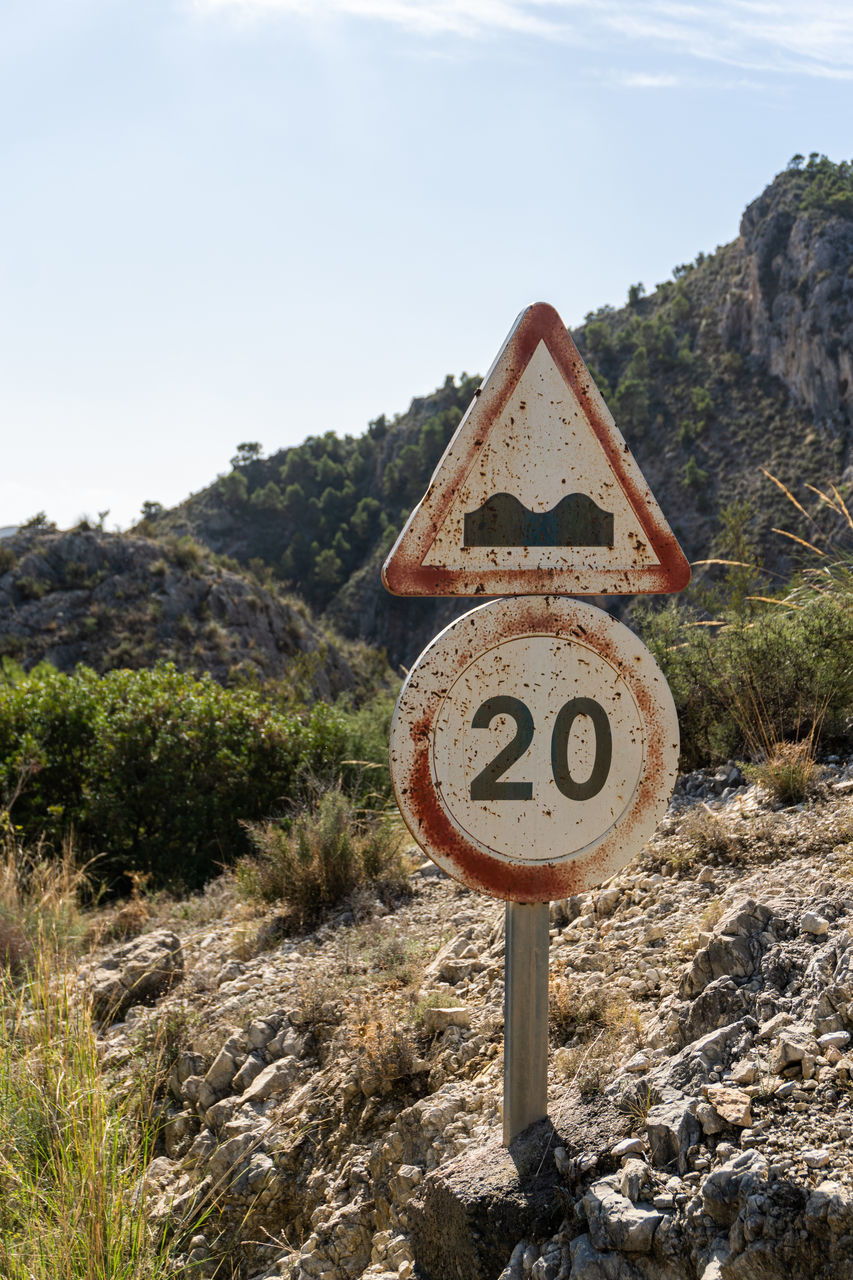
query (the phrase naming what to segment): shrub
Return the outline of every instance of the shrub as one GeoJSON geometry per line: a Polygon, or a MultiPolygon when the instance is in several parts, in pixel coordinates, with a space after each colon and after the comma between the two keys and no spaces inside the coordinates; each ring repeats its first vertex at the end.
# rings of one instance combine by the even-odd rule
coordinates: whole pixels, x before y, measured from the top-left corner
{"type": "Polygon", "coordinates": [[[248,851],[250,842],[243,824],[290,811],[319,787],[331,787],[339,780],[360,801],[366,788],[360,731],[343,712],[322,704],[286,712],[277,710],[255,690],[222,688],[209,677],[196,678],[166,663],[150,670],[114,670],[101,677],[83,667],[70,676],[46,667],[0,682],[0,797],[11,807],[25,843],[35,844],[42,837],[57,850],[72,830],[84,855],[100,854],[99,869],[112,887],[129,871],[151,872],[153,885],[198,887],[221,865],[248,851]]]}
{"type": "Polygon", "coordinates": [[[23,601],[36,601],[42,598],[49,589],[49,584],[42,580],[29,575],[21,575],[14,580],[15,589],[23,601]]]}
{"type": "Polygon", "coordinates": [[[806,741],[777,743],[764,760],[747,768],[748,775],[767,789],[774,798],[784,804],[796,804],[813,794],[818,787],[820,770],[815,760],[813,739],[809,737],[806,741]]]}
{"type": "Polygon", "coordinates": [[[347,1027],[345,1049],[352,1055],[357,1083],[366,1097],[376,1093],[389,1093],[396,1089],[405,1091],[411,1086],[418,1061],[417,1044],[411,1029],[398,1020],[393,1009],[373,998],[367,998],[354,1012],[347,1027]]]}
{"type": "Polygon", "coordinates": [[[399,858],[400,834],[384,818],[369,814],[357,815],[352,802],[338,787],[324,791],[317,802],[286,823],[249,824],[249,830],[259,856],[243,859],[238,867],[238,883],[247,896],[283,902],[299,927],[318,919],[325,911],[343,902],[357,887],[368,882],[379,882],[400,887],[405,882],[399,858]]]}
{"type": "Polygon", "coordinates": [[[739,756],[764,757],[776,743],[840,730],[853,701],[853,614],[839,598],[814,596],[798,608],[771,607],[753,617],[724,615],[716,626],[703,625],[676,606],[644,619],[644,638],[663,669],[673,693],[680,722],[682,758],[685,768],[739,756]]]}
{"type": "Polygon", "coordinates": [[[205,550],[189,535],[185,535],[179,538],[172,536],[167,539],[164,545],[173,563],[180,568],[190,572],[201,568],[205,559],[205,550]]]}

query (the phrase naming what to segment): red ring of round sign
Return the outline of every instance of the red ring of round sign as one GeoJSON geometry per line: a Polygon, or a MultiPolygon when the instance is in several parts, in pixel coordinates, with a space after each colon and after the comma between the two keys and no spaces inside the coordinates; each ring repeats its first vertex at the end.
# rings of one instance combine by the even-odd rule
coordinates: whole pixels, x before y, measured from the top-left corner
{"type": "Polygon", "coordinates": [[[564,597],[511,597],[482,605],[454,621],[431,642],[414,665],[398,699],[390,734],[391,777],[400,812],[414,839],[445,872],[472,888],[512,902],[539,902],[570,896],[605,881],[642,848],[665,811],[676,779],[679,744],[677,717],[670,689],[650,653],[632,632],[598,608],[564,597]]]}

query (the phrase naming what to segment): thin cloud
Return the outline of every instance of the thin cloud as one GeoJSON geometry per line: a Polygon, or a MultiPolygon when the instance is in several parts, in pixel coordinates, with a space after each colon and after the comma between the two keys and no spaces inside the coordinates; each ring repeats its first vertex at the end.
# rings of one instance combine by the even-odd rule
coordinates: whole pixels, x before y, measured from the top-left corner
{"type": "Polygon", "coordinates": [[[627,73],[613,78],[621,85],[628,88],[641,88],[656,89],[680,87],[684,82],[678,77],[673,75],[636,72],[638,73],[627,73]]]}
{"type": "Polygon", "coordinates": [[[472,39],[493,32],[512,32],[547,38],[567,33],[566,23],[550,21],[536,12],[543,6],[529,0],[195,0],[197,10],[239,10],[247,12],[288,14],[323,20],[336,16],[378,21],[405,28],[416,34],[427,36],[453,35],[472,39]]]}
{"type": "MultiPolygon", "coordinates": [[[[695,4],[674,0],[194,0],[197,11],[239,11],[246,14],[291,15],[310,21],[340,17],[389,24],[423,38],[455,37],[467,40],[510,33],[642,56],[647,61],[652,54],[687,57],[754,72],[798,74],[845,79],[853,76],[853,9],[846,0],[811,0],[808,8],[799,0],[698,0],[695,4]]],[[[621,79],[636,88],[666,87],[672,82],[653,70],[621,79]]]]}

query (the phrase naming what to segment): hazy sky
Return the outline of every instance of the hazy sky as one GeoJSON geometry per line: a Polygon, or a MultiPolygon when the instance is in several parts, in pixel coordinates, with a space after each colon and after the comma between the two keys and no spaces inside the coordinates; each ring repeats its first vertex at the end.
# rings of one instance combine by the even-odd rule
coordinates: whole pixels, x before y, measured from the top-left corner
{"type": "Polygon", "coordinates": [[[735,238],[742,210],[796,152],[820,151],[837,160],[853,155],[853,5],[815,0],[696,0],[102,0],[1,0],[0,37],[0,527],[43,510],[62,527],[108,508],[107,528],[134,522],[144,499],[171,505],[226,470],[237,442],[258,439],[268,452],[320,432],[360,433],[371,417],[399,412],[453,373],[485,371],[522,305],[551,301],[571,326],[601,303],[621,304],[632,281],[652,287],[680,263],[735,238]]]}

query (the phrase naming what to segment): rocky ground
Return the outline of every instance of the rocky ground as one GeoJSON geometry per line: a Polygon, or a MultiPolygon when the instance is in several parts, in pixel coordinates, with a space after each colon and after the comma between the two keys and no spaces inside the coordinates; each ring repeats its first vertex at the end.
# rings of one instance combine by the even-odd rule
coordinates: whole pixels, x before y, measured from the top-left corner
{"type": "Polygon", "coordinates": [[[550,1120],[534,1127],[506,1152],[501,1148],[503,905],[456,886],[429,864],[412,872],[410,897],[392,904],[365,893],[308,936],[286,936],[275,914],[251,914],[225,879],[166,919],[139,906],[140,937],[103,949],[80,975],[102,1019],[104,1059],[119,1081],[140,1078],[159,1064],[164,1125],[145,1188],[153,1222],[185,1232],[187,1274],[321,1280],[523,1280],[763,1280],[853,1276],[853,762],[828,761],[820,794],[805,804],[782,809],[732,767],[682,778],[669,812],[646,852],[604,887],[552,906],[550,1120]]]}

